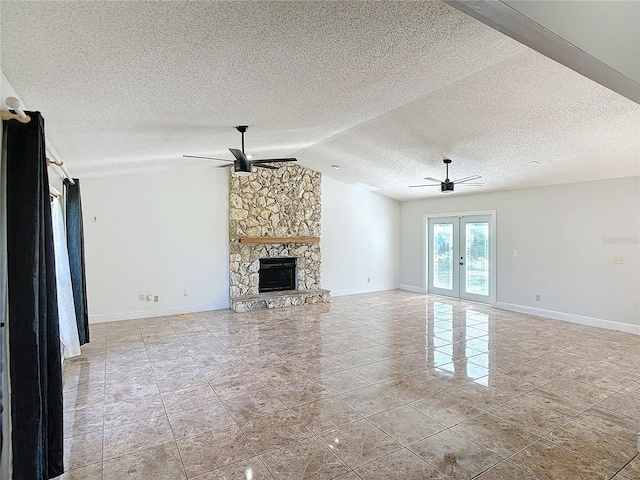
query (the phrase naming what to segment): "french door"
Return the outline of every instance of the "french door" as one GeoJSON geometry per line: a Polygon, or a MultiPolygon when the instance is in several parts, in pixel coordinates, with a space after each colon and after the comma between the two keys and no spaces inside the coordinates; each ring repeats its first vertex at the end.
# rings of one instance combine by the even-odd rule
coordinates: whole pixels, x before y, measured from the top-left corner
{"type": "Polygon", "coordinates": [[[491,215],[466,215],[460,216],[428,218],[428,291],[432,293],[460,298],[485,303],[493,303],[494,294],[493,289],[494,262],[493,245],[493,220],[491,215]]]}

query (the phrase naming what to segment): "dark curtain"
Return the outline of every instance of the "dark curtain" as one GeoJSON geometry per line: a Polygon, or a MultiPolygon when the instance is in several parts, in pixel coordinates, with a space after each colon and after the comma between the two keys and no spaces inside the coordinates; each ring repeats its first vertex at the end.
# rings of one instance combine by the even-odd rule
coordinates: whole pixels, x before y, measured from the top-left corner
{"type": "Polygon", "coordinates": [[[6,190],[9,328],[9,340],[13,466],[13,479],[36,480],[52,478],[63,473],[62,375],[52,225],[45,152],[44,121],[39,112],[28,112],[32,119],[27,125],[13,120],[7,122],[7,186],[6,190]]]}
{"type": "Polygon", "coordinates": [[[3,121],[2,146],[0,164],[0,455],[7,446],[4,437],[3,424],[7,399],[4,398],[4,387],[5,329],[7,309],[7,296],[6,247],[6,150],[6,129],[3,121]]]}
{"type": "Polygon", "coordinates": [[[74,185],[65,178],[66,221],[67,243],[76,316],[79,339],[81,345],[90,342],[87,299],[86,290],[84,244],[82,210],[80,190],[80,183],[78,179],[74,179],[74,185]]]}

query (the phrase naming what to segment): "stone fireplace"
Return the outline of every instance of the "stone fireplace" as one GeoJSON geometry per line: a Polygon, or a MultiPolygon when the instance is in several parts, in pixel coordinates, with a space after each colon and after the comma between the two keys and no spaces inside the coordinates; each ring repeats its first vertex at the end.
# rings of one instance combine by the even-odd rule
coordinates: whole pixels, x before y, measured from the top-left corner
{"type": "Polygon", "coordinates": [[[294,164],[281,164],[278,170],[254,168],[251,176],[230,178],[230,309],[241,311],[329,301],[330,293],[321,289],[320,221],[321,217],[321,174],[294,164]],[[260,278],[261,264],[280,263],[273,259],[294,259],[294,268],[289,274],[293,282],[293,289],[262,291],[260,278]]]}

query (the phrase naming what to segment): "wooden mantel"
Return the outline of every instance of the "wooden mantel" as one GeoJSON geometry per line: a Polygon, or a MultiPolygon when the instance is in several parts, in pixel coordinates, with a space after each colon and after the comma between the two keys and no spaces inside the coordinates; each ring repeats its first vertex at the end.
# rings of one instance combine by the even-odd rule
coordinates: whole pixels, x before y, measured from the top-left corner
{"type": "Polygon", "coordinates": [[[318,243],[321,239],[318,237],[240,237],[238,240],[239,243],[246,244],[252,243],[255,244],[272,244],[295,243],[318,243]]]}

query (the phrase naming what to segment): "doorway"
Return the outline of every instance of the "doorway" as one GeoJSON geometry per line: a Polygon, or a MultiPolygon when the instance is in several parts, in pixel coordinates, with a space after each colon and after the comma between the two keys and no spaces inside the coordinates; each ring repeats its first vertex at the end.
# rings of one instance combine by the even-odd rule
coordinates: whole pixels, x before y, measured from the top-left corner
{"type": "Polygon", "coordinates": [[[427,240],[427,277],[428,292],[436,294],[484,303],[495,304],[495,213],[464,214],[438,217],[428,217],[427,240]]]}

